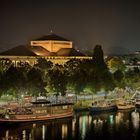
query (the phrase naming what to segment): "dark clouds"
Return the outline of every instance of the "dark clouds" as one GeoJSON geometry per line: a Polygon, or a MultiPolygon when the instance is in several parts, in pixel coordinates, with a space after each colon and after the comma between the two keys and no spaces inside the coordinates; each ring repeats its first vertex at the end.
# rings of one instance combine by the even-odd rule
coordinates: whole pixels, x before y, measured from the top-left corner
{"type": "Polygon", "coordinates": [[[0,9],[0,50],[8,49],[17,45],[24,44],[28,44],[30,40],[41,36],[49,33],[52,28],[53,32],[57,34],[65,37],[74,41],[78,49],[91,49],[97,44],[103,45],[104,53],[131,53],[139,49],[140,43],[140,10],[140,5],[138,1],[130,0],[115,1],[115,0],[104,1],[98,0],[54,0],[27,0],[13,0],[12,2],[7,0],[0,3],[0,9]]]}

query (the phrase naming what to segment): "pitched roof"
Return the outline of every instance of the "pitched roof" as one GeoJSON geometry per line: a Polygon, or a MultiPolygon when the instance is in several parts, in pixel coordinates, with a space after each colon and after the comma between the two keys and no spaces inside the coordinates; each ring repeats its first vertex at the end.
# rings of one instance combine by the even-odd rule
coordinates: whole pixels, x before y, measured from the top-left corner
{"type": "Polygon", "coordinates": [[[22,45],[15,47],[6,51],[0,53],[0,55],[11,56],[85,56],[84,54],[72,48],[62,48],[58,51],[56,53],[50,52],[44,48],[40,46],[27,46],[29,47],[22,45]]]}
{"type": "Polygon", "coordinates": [[[71,52],[69,56],[84,56],[86,55],[81,52],[73,48],[72,48],[71,52]]]}
{"type": "Polygon", "coordinates": [[[69,40],[55,34],[49,34],[44,36],[43,36],[34,40],[34,41],[38,41],[51,40],[64,41],[71,41],[69,40]]]}
{"type": "Polygon", "coordinates": [[[20,46],[17,46],[13,48],[6,51],[0,53],[0,55],[13,56],[36,56],[36,54],[29,49],[27,48],[29,47],[22,45],[18,45],[20,46]]]}
{"type": "Polygon", "coordinates": [[[78,51],[73,48],[62,48],[57,52],[57,56],[86,56],[84,54],[79,51],[78,51]]]}
{"type": "Polygon", "coordinates": [[[61,48],[61,49],[57,51],[57,56],[69,56],[71,52],[72,49],[70,48],[61,48]]]}

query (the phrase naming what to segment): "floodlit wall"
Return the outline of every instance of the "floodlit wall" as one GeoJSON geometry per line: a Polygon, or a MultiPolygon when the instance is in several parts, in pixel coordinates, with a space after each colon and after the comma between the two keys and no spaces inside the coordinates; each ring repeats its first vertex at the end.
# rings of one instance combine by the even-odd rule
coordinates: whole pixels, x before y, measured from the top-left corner
{"type": "Polygon", "coordinates": [[[37,63],[37,59],[40,58],[44,58],[48,61],[50,61],[54,64],[62,64],[62,65],[64,64],[71,59],[81,59],[79,60],[88,59],[92,59],[92,57],[82,56],[70,56],[66,57],[58,56],[49,56],[43,57],[35,56],[37,57],[31,56],[0,56],[0,59],[5,58],[10,59],[13,63],[16,67],[17,66],[19,62],[26,62],[30,64],[31,65],[33,65],[37,63]]]}
{"type": "Polygon", "coordinates": [[[72,48],[72,42],[70,41],[54,41],[48,40],[50,41],[31,41],[31,46],[40,46],[46,49],[51,52],[56,52],[60,50],[62,48],[72,48]]]}

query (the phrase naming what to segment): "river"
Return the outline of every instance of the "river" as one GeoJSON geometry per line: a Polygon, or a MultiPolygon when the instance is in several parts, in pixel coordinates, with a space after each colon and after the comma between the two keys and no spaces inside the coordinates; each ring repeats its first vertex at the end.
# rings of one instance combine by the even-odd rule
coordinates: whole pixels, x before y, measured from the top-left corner
{"type": "Polygon", "coordinates": [[[43,122],[30,123],[14,124],[6,125],[8,124],[0,124],[0,140],[102,140],[100,139],[109,140],[136,140],[140,139],[140,127],[139,129],[140,123],[140,113],[135,111],[120,112],[118,111],[119,112],[109,113],[95,114],[91,114],[88,112],[83,112],[75,113],[73,117],[74,118],[60,119],[51,121],[43,122]]]}

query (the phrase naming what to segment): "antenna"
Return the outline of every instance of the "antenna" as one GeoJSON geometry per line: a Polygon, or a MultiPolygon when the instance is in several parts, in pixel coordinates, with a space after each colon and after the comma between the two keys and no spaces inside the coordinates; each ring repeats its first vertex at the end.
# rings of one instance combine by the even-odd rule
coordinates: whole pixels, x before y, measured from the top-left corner
{"type": "Polygon", "coordinates": [[[54,27],[51,27],[50,30],[50,34],[54,33],[53,32],[54,27]]]}
{"type": "Polygon", "coordinates": [[[50,31],[51,35],[53,32],[52,28],[50,31]]]}

